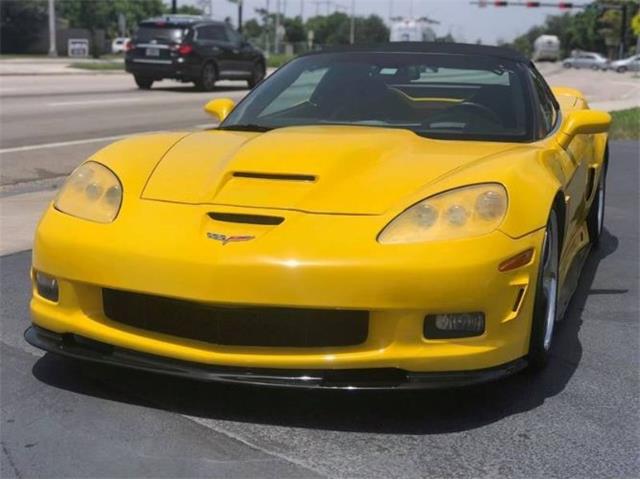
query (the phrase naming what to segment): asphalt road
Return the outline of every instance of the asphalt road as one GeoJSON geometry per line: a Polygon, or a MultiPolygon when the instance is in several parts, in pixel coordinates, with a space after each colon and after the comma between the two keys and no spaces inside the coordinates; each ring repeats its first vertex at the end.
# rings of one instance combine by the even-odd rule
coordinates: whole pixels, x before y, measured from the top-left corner
{"type": "MultiPolygon", "coordinates": [[[[32,76],[0,76],[0,186],[13,186],[30,181],[51,179],[65,175],[95,151],[122,136],[146,131],[204,128],[216,122],[201,109],[206,102],[217,97],[229,97],[238,100],[246,94],[246,82],[219,82],[214,92],[198,92],[191,83],[184,84],[168,80],[156,83],[151,91],[140,91],[135,85],[130,74],[111,74],[106,75],[32,76]]],[[[566,85],[581,89],[596,108],[619,109],[640,104],[640,81],[632,73],[598,72],[587,70],[564,69],[557,63],[541,63],[539,67],[551,85],[566,85]]]]}
{"type": "Polygon", "coordinates": [[[65,175],[93,152],[113,141],[115,137],[150,131],[204,128],[218,122],[203,111],[204,104],[215,97],[229,97],[239,101],[247,92],[246,82],[221,81],[214,92],[200,92],[190,83],[181,83],[168,80],[155,84],[151,91],[142,91],[137,88],[130,74],[107,75],[33,76],[0,77],[0,99],[2,106],[0,114],[0,184],[5,185],[65,175]]]}
{"type": "Polygon", "coordinates": [[[566,319],[557,330],[553,357],[547,371],[537,376],[519,375],[497,383],[458,390],[409,393],[307,392],[213,385],[106,367],[97,367],[39,352],[25,343],[21,334],[28,324],[30,251],[0,257],[1,284],[0,315],[0,401],[0,473],[2,477],[326,477],[639,477],[638,447],[640,438],[639,327],[638,190],[640,150],[636,142],[612,143],[605,230],[602,247],[591,253],[566,319]]]}

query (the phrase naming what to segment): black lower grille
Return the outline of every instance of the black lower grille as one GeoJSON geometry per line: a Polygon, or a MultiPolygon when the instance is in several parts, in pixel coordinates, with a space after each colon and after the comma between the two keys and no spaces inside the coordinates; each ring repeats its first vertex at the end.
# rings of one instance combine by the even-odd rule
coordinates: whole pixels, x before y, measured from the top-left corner
{"type": "Polygon", "coordinates": [[[364,311],[282,308],[238,308],[214,306],[150,295],[133,293],[109,289],[102,289],[104,314],[113,321],[150,331],[222,345],[244,346],[295,347],[332,347],[358,345],[366,340],[368,333],[368,312],[364,311]]]}

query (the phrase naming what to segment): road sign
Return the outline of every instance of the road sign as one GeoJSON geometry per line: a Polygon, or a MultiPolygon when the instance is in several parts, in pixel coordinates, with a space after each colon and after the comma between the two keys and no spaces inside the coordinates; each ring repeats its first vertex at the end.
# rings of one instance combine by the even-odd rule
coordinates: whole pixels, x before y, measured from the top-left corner
{"type": "Polygon", "coordinates": [[[68,46],[67,53],[69,57],[89,57],[89,39],[68,39],[68,46]]]}

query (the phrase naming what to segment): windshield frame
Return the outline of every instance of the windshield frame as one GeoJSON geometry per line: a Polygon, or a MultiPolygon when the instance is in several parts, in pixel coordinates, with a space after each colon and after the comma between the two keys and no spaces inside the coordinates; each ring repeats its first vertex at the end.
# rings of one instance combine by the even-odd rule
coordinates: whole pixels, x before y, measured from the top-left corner
{"type": "MultiPolygon", "coordinates": [[[[465,133],[457,132],[423,132],[404,125],[365,123],[342,121],[302,122],[289,125],[259,125],[254,117],[251,122],[240,122],[241,118],[239,113],[246,107],[247,103],[252,102],[276,81],[290,68],[299,62],[311,57],[324,56],[330,61],[332,56],[336,62],[350,55],[368,55],[391,56],[403,55],[420,56],[440,56],[457,57],[470,56],[466,54],[443,52],[395,52],[385,51],[381,52],[373,51],[360,52],[356,51],[346,51],[344,52],[315,52],[297,57],[286,63],[254,89],[247,94],[236,106],[230,114],[217,128],[224,130],[232,130],[237,127],[246,131],[254,127],[253,131],[267,131],[281,128],[309,126],[343,126],[369,128],[401,129],[409,131],[420,137],[443,140],[504,142],[513,143],[530,143],[536,141],[535,134],[535,107],[532,103],[535,98],[532,91],[533,87],[528,78],[527,63],[520,61],[483,55],[479,61],[507,63],[513,70],[520,85],[524,110],[523,120],[525,124],[524,132],[520,135],[510,134],[490,134],[469,132],[465,133]]],[[[292,85],[291,83],[270,100],[270,102],[292,85]]]]}

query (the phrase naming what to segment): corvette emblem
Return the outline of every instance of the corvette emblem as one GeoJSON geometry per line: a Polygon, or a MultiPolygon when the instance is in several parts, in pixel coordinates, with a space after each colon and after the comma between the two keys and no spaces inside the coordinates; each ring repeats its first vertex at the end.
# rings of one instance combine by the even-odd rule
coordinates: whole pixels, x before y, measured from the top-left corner
{"type": "Polygon", "coordinates": [[[221,242],[223,246],[231,242],[239,242],[248,241],[254,239],[255,237],[251,235],[239,235],[239,236],[220,234],[219,233],[207,232],[207,238],[221,242]]]}

